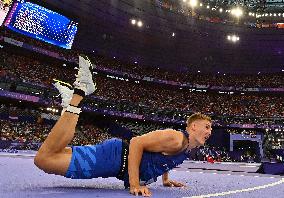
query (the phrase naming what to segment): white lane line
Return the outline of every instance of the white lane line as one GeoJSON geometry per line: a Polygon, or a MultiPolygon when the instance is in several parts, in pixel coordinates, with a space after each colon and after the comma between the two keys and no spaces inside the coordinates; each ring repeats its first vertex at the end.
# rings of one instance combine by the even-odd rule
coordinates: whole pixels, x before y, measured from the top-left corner
{"type": "Polygon", "coordinates": [[[259,186],[243,189],[230,191],[217,193],[204,195],[201,195],[189,197],[182,197],[185,198],[202,198],[215,197],[228,195],[233,194],[252,191],[263,189],[270,187],[271,187],[282,184],[283,182],[284,184],[284,178],[276,182],[260,186],[259,186]]]}
{"type": "Polygon", "coordinates": [[[259,166],[245,165],[247,166],[240,166],[238,167],[245,168],[255,168],[259,166]]]}

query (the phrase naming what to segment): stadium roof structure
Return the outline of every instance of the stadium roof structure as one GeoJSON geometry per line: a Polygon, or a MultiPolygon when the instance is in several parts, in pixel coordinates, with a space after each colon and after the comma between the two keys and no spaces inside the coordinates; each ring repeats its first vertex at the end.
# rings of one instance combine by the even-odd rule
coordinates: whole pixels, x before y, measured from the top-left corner
{"type": "MultiPolygon", "coordinates": [[[[233,73],[244,72],[248,73],[263,72],[281,72],[284,68],[284,29],[270,28],[258,28],[236,23],[228,23],[203,20],[174,11],[161,6],[161,1],[153,0],[145,0],[141,1],[131,0],[60,0],[54,1],[50,0],[46,0],[41,2],[49,7],[70,17],[79,22],[79,30],[74,43],[75,48],[82,49],[92,52],[94,51],[116,57],[143,65],[184,69],[195,71],[208,72],[222,72],[233,73]],[[228,40],[228,35],[236,35],[240,38],[238,42],[233,43],[228,40]],[[143,26],[132,25],[132,19],[143,22],[143,26]]],[[[260,1],[247,0],[251,3],[260,1]]],[[[282,6],[283,0],[277,8],[282,6]]],[[[214,0],[219,3],[222,1],[214,0]]]]}

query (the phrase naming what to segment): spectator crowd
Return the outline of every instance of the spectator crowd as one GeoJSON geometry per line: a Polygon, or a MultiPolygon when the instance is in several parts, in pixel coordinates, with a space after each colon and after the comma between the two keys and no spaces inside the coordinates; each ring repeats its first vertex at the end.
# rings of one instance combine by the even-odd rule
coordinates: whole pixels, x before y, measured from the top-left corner
{"type": "MultiPolygon", "coordinates": [[[[269,94],[251,93],[239,94],[241,93],[228,94],[216,92],[200,92],[194,91],[184,88],[171,87],[161,84],[132,80],[113,79],[108,76],[98,73],[95,77],[98,88],[95,95],[104,100],[90,100],[89,106],[97,105],[108,110],[127,111],[132,113],[145,115],[154,114],[167,117],[171,119],[185,119],[191,112],[202,112],[213,116],[222,117],[235,117],[237,123],[243,121],[237,117],[245,117],[253,118],[248,122],[258,123],[261,118],[284,118],[284,109],[283,96],[279,94],[269,94]],[[256,121],[252,120],[257,117],[256,121]]],[[[1,52],[0,76],[2,80],[8,79],[14,82],[28,82],[40,84],[47,87],[47,93],[51,88],[52,79],[60,79],[70,83],[74,81],[76,70],[57,65],[50,65],[38,60],[34,60],[28,57],[1,52]]],[[[247,78],[243,85],[246,86],[253,82],[258,86],[272,85],[284,88],[284,77],[279,76],[273,76],[259,77],[256,74],[255,78],[247,78]],[[257,82],[263,82],[263,84],[257,84],[257,82]]],[[[202,76],[202,79],[208,79],[204,84],[210,84],[218,81],[219,78],[202,76]]],[[[224,77],[220,82],[224,80],[224,84],[220,84],[227,87],[234,78],[231,76],[228,81],[224,77]]],[[[246,79],[246,77],[240,75],[234,83],[240,84],[241,79],[246,79]]],[[[110,64],[106,64],[105,66],[113,65],[110,60],[110,64]]],[[[221,119],[222,121],[227,120],[231,121],[231,119],[221,119]]],[[[163,79],[168,79],[165,75],[163,79]]],[[[171,72],[167,72],[171,76],[171,72]]],[[[176,79],[180,76],[176,75],[176,79]]],[[[164,73],[160,72],[161,76],[164,73]]]]}

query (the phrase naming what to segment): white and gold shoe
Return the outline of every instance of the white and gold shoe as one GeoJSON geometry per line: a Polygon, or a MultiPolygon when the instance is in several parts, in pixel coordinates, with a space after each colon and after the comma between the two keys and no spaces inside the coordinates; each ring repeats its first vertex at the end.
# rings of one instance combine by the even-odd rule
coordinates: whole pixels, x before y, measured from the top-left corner
{"type": "Polygon", "coordinates": [[[57,81],[54,83],[53,84],[55,87],[59,92],[61,96],[62,102],[61,101],[61,105],[63,108],[67,108],[71,101],[74,91],[75,90],[68,88],[70,87],[65,86],[61,83],[58,81],[57,81]]]}
{"type": "Polygon", "coordinates": [[[87,56],[81,55],[79,57],[79,70],[77,75],[76,76],[76,80],[73,85],[75,86],[73,87],[83,91],[84,91],[85,95],[89,95],[93,93],[96,89],[95,83],[94,83],[92,74],[91,69],[95,68],[87,56]]]}

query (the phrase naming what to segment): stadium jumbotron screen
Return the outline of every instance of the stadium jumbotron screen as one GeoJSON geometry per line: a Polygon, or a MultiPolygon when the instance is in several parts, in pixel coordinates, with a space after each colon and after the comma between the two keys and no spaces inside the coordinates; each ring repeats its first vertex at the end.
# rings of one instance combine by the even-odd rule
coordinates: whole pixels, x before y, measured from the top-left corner
{"type": "Polygon", "coordinates": [[[45,41],[45,42],[68,49],[71,49],[77,30],[77,24],[66,17],[33,3],[27,1],[21,0],[22,1],[15,2],[11,9],[10,13],[5,22],[5,26],[12,30],[30,37],[45,41]]]}

